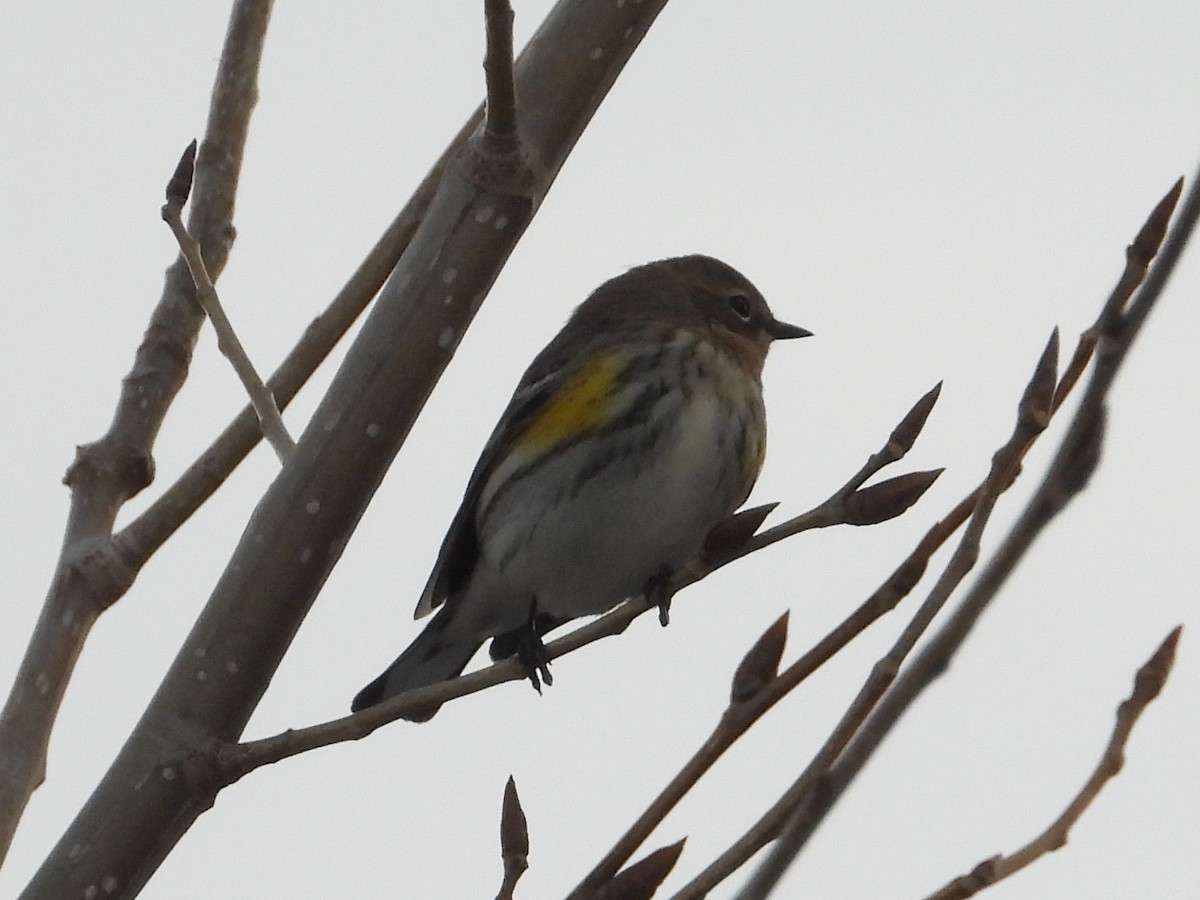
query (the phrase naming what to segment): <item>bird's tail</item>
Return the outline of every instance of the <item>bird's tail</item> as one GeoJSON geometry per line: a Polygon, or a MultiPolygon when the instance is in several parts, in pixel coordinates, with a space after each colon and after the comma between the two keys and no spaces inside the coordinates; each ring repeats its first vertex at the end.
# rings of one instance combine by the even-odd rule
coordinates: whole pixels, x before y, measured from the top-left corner
{"type": "MultiPolygon", "coordinates": [[[[368,708],[407,691],[441,682],[459,675],[482,645],[483,639],[451,627],[453,620],[449,609],[443,607],[416,639],[382,674],[359,692],[352,702],[351,708],[354,713],[368,708]]],[[[408,721],[423,722],[431,718],[441,708],[440,704],[418,709],[404,716],[408,721]]]]}

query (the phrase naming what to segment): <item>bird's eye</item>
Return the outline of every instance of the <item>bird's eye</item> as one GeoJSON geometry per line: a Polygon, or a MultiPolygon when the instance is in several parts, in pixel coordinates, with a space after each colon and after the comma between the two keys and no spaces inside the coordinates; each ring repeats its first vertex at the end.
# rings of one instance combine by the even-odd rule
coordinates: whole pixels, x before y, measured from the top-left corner
{"type": "Polygon", "coordinates": [[[731,309],[739,318],[748,323],[751,318],[751,307],[749,299],[745,294],[737,293],[730,296],[728,300],[731,309]]]}

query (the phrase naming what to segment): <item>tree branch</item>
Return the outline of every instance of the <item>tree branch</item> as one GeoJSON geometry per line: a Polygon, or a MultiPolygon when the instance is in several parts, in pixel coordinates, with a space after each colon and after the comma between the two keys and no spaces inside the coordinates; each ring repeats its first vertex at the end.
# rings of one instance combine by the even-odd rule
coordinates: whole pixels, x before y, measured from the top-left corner
{"type": "Polygon", "coordinates": [[[479,184],[477,140],[447,170],[422,222],[297,445],[296,452],[262,499],[212,596],[140,722],[99,787],[28,886],[28,896],[53,896],[108,879],[127,897],[137,892],[193,820],[209,806],[219,786],[205,781],[206,773],[186,764],[208,747],[238,738],[302,620],[493,281],[588,120],[666,1],[604,6],[568,0],[551,12],[515,67],[518,92],[537,113],[521,124],[520,135],[542,167],[526,191],[492,190],[479,184]],[[589,57],[601,47],[602,61],[589,57]]]}
{"type": "MultiPolygon", "coordinates": [[[[451,160],[457,157],[482,118],[479,110],[464,125],[408,201],[326,309],[312,321],[267,384],[282,409],[286,407],[375,296],[405,250],[424,215],[435,190],[451,160]]],[[[116,551],[128,569],[138,571],[178,528],[209,498],[263,437],[252,407],[246,407],[158,499],[114,537],[116,551]]]]}
{"type": "MultiPolygon", "coordinates": [[[[207,748],[196,754],[202,759],[196,764],[212,771],[211,781],[225,786],[256,769],[314,749],[365,737],[382,726],[406,717],[412,710],[466,696],[506,682],[524,680],[528,673],[514,657],[447,681],[406,692],[356,714],[250,742],[207,748]]],[[[764,689],[752,713],[745,703],[737,720],[742,731],[879,616],[891,609],[914,587],[929,558],[962,522],[937,524],[891,577],[839,628],[764,689]]],[[[924,410],[910,442],[901,450],[897,448],[894,431],[886,446],[894,449],[873,454],[867,464],[848,482],[814,510],[790,521],[800,525],[776,529],[771,541],[733,538],[737,528],[725,536],[731,541],[714,550],[719,555],[700,561],[679,573],[668,588],[672,595],[731,561],[805,529],[835,524],[833,516],[846,510],[846,502],[855,487],[883,466],[898,461],[911,447],[937,394],[930,392],[903,420],[908,423],[916,410],[924,410]]],[[[623,633],[631,622],[656,605],[643,596],[633,599],[597,619],[545,645],[547,660],[557,659],[601,639],[623,633]]],[[[761,521],[756,514],[773,506],[740,512],[733,521],[761,521]]],[[[921,492],[932,482],[927,480],[921,484],[921,492]]]]}
{"type": "Polygon", "coordinates": [[[1091,805],[1107,782],[1122,770],[1125,757],[1125,748],[1137,721],[1146,708],[1160,693],[1172,669],[1182,625],[1171,632],[1148,661],[1137,672],[1132,694],[1118,707],[1115,726],[1103,755],[1090,777],[1060,815],[1039,836],[1009,856],[996,856],[983,861],[969,873],[952,881],[930,896],[927,900],[963,900],[1028,866],[1042,856],[1065,846],[1070,830],[1091,805]]]}
{"type": "MultiPolygon", "coordinates": [[[[46,748],[74,665],[97,617],[127,590],[135,575],[109,541],[118,510],[153,480],[153,445],[171,402],[183,383],[203,318],[183,259],[168,268],[164,288],[123,388],[108,432],[96,442],[80,447],[64,480],[71,489],[71,502],[62,548],[53,579],[0,720],[0,862],[4,857],[30,796],[45,777],[46,748]]],[[[234,6],[217,74],[188,228],[200,243],[208,269],[217,278],[224,267],[233,240],[232,214],[250,115],[257,96],[257,72],[271,4],[268,0],[241,0],[234,6]]]]}
{"type": "MultiPolygon", "coordinates": [[[[782,796],[745,834],[675,895],[677,899],[702,897],[749,860],[760,849],[779,836],[799,804],[820,791],[824,773],[842,751],[895,677],[900,665],[952,593],[970,571],[979,553],[979,542],[999,495],[1011,485],[1025,453],[1048,421],[1057,352],[1057,333],[1053,335],[1043,352],[1018,406],[1017,420],[1010,438],[994,455],[988,476],[976,492],[965,532],[945,569],[920,607],[888,653],[876,663],[866,682],[814,758],[782,796]]],[[[784,869],[773,863],[782,841],[741,893],[744,900],[767,897],[784,869]]]]}
{"type": "Polygon", "coordinates": [[[175,237],[194,283],[197,299],[216,331],[219,349],[230,361],[250,399],[264,435],[272,446],[281,464],[286,462],[295,445],[284,424],[273,396],[263,383],[226,314],[203,260],[200,245],[188,232],[181,218],[182,207],[186,204],[192,183],[196,145],[194,140],[185,151],[168,186],[162,216],[175,237]]]}
{"type": "MultiPolygon", "coordinates": [[[[888,691],[851,743],[820,776],[820,790],[814,790],[796,807],[786,833],[763,866],[771,872],[781,873],[804,846],[820,822],[916,698],[945,671],[977,621],[1032,542],[1072,496],[1084,487],[1096,462],[1103,425],[1103,408],[1119,367],[1178,260],[1200,214],[1200,192],[1193,181],[1180,213],[1145,281],[1125,313],[1122,302],[1109,301],[1105,305],[1108,315],[1099,332],[1106,338],[1098,343],[1092,378],[1042,483],[967,596],[888,691]]],[[[1177,184],[1151,215],[1152,222],[1172,206],[1179,189],[1177,184]]],[[[1054,399],[1065,395],[1061,385],[1051,393],[1054,399]]],[[[1142,228],[1139,238],[1154,229],[1142,228]]]]}

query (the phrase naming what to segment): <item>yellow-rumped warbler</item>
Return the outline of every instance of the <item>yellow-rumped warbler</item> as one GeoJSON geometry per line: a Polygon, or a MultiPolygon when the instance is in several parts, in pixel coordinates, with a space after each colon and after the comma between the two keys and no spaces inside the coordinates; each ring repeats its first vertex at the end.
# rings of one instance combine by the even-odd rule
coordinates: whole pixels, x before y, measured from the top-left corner
{"type": "MultiPolygon", "coordinates": [[[[417,619],[444,604],[428,626],[385,672],[357,695],[351,707],[356,712],[403,692],[457,676],[489,637],[497,658],[520,648],[526,665],[545,672],[544,662],[527,655],[547,630],[574,618],[601,613],[657,584],[698,555],[709,532],[745,501],[761,469],[766,439],[761,373],[771,340],[809,336],[808,330],[777,321],[759,291],[742,274],[714,258],[696,255],[651,262],[608,281],[579,306],[565,326],[531,364],[482,452],[416,609],[417,619]]],[[[436,707],[409,716],[420,722],[432,716],[436,707]]]]}

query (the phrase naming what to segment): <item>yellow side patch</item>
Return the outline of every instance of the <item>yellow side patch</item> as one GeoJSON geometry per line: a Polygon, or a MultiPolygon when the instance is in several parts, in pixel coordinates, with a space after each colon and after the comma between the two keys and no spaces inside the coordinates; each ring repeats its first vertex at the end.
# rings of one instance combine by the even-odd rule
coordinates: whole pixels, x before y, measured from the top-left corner
{"type": "Polygon", "coordinates": [[[626,354],[610,352],[595,355],[564,383],[536,418],[528,425],[515,442],[520,449],[536,453],[546,450],[582,431],[606,424],[618,411],[618,397],[613,386],[629,364],[626,354]]]}

